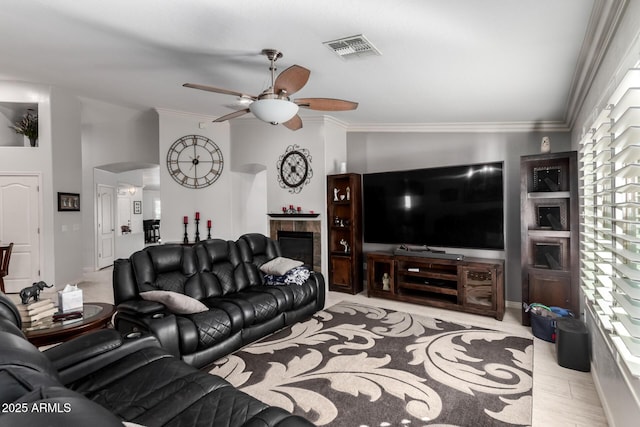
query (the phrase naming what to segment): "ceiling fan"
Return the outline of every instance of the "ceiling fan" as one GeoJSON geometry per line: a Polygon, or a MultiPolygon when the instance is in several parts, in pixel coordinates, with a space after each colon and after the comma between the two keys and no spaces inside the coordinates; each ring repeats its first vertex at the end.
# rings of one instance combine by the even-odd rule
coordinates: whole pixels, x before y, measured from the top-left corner
{"type": "Polygon", "coordinates": [[[270,60],[271,86],[257,96],[250,95],[230,90],[204,85],[188,83],[182,84],[185,87],[235,96],[253,101],[248,108],[236,111],[218,118],[212,122],[220,122],[235,118],[251,112],[259,119],[274,125],[281,124],[292,130],[302,129],[302,121],[298,113],[299,108],[323,111],[342,111],[357,109],[358,103],[344,100],[329,98],[301,98],[291,101],[289,96],[300,90],[308,81],[311,71],[298,65],[294,65],[281,72],[276,78],[275,73],[276,69],[275,62],[284,55],[275,49],[265,49],[261,52],[270,60]]]}

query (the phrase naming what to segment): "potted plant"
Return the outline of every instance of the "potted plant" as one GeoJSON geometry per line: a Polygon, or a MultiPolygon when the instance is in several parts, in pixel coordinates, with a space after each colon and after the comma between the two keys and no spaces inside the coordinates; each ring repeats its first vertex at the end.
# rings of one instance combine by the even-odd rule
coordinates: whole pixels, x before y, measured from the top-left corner
{"type": "Polygon", "coordinates": [[[22,119],[17,122],[13,125],[8,126],[11,128],[18,134],[22,134],[28,138],[32,147],[37,147],[38,131],[38,118],[37,114],[35,114],[33,109],[28,109],[22,118],[22,119]]]}

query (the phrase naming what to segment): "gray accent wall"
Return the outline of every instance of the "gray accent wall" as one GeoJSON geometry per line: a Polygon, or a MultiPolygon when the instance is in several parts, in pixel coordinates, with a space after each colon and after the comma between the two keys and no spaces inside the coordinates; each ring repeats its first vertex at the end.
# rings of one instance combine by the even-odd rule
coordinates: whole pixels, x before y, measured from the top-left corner
{"type": "MultiPolygon", "coordinates": [[[[521,304],[520,235],[520,156],[540,153],[540,143],[543,136],[550,136],[552,144],[552,152],[570,151],[570,134],[566,132],[548,132],[535,130],[516,132],[478,132],[462,130],[457,132],[347,132],[347,155],[349,172],[366,173],[468,164],[499,161],[503,161],[505,169],[505,251],[487,251],[452,249],[446,251],[471,256],[505,259],[505,300],[521,304]]],[[[393,249],[394,246],[374,245],[365,243],[364,252],[393,249]]]]}

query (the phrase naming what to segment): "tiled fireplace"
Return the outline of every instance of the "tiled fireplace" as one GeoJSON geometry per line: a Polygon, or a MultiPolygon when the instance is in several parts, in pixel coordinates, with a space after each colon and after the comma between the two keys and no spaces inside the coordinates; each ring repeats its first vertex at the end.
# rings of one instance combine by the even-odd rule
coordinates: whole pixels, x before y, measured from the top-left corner
{"type": "MultiPolygon", "coordinates": [[[[280,241],[280,245],[284,256],[299,259],[304,256],[303,253],[308,253],[312,248],[313,271],[321,271],[321,221],[317,220],[298,220],[280,219],[276,220],[272,219],[270,222],[270,238],[280,241]],[[311,248],[307,247],[307,243],[309,238],[311,239],[311,248]]],[[[304,262],[308,260],[300,259],[304,262]]]]}

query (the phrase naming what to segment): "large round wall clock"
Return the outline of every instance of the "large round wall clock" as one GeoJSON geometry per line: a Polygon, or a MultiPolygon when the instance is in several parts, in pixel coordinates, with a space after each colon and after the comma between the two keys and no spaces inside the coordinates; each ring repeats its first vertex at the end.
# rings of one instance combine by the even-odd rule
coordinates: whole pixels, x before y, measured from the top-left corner
{"type": "Polygon", "coordinates": [[[311,157],[308,149],[302,149],[297,145],[291,145],[286,149],[285,153],[281,155],[277,163],[278,175],[278,180],[281,187],[289,190],[290,193],[297,193],[301,191],[304,185],[309,183],[313,174],[310,164],[312,158],[311,157]]]}
{"type": "Polygon", "coordinates": [[[219,147],[209,138],[199,135],[187,135],[176,140],[169,149],[167,155],[167,167],[170,174],[174,180],[184,187],[196,189],[207,187],[214,183],[220,176],[222,172],[224,163],[222,153],[219,147]]]}

